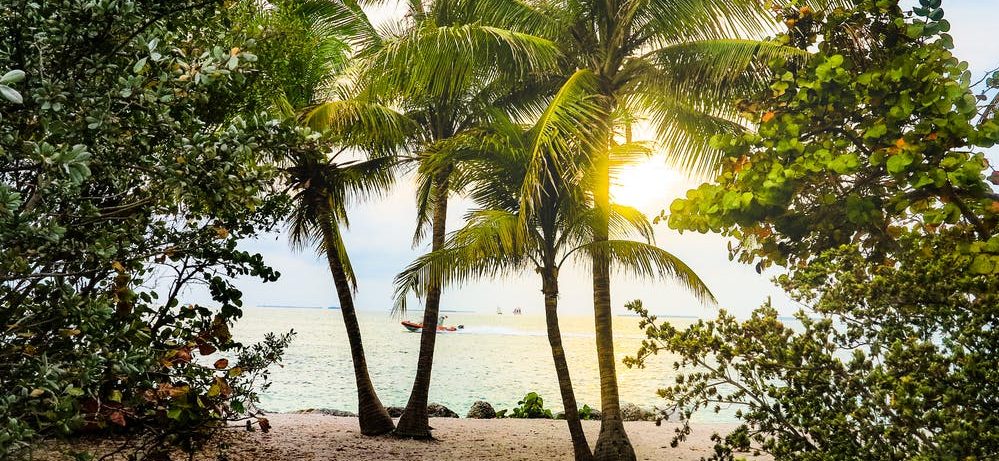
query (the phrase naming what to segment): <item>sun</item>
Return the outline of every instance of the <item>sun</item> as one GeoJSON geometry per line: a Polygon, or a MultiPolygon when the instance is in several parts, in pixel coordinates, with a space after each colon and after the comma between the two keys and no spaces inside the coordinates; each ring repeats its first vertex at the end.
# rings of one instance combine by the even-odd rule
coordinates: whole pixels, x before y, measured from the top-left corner
{"type": "Polygon", "coordinates": [[[622,167],[612,178],[611,189],[611,198],[615,203],[634,207],[648,214],[654,214],[663,209],[668,208],[669,202],[683,192],[681,187],[682,177],[678,172],[669,166],[663,155],[654,155],[640,162],[622,167]]]}

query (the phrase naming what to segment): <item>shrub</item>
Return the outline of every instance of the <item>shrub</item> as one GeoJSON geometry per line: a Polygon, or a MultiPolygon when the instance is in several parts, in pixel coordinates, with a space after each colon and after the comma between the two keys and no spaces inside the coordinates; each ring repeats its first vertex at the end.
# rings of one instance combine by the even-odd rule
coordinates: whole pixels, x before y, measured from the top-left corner
{"type": "Polygon", "coordinates": [[[255,387],[266,375],[266,366],[278,360],[290,336],[270,336],[260,345],[243,345],[230,336],[229,328],[241,315],[241,293],[230,284],[233,277],[250,276],[273,282],[278,276],[259,256],[239,250],[236,242],[273,228],[283,214],[285,199],[273,190],[276,172],[270,160],[306,142],[306,135],[267,116],[241,113],[253,93],[254,43],[237,25],[251,14],[249,3],[229,7],[216,2],[92,1],[57,0],[0,8],[0,69],[17,69],[0,78],[0,303],[0,458],[28,446],[34,438],[96,430],[130,431],[139,446],[160,447],[175,444],[189,448],[201,440],[201,429],[252,413],[255,387]],[[182,305],[180,296],[196,284],[209,291],[213,307],[182,305]]]}
{"type": "Polygon", "coordinates": [[[734,408],[741,425],[729,434],[717,435],[714,459],[732,459],[734,451],[763,451],[780,460],[871,459],[990,459],[999,455],[999,374],[999,196],[988,183],[999,179],[981,151],[999,141],[999,126],[994,117],[979,114],[966,65],[955,58],[939,0],[924,0],[907,15],[895,1],[877,0],[823,12],[794,8],[780,9],[791,29],[778,39],[818,50],[807,63],[773,62],[776,77],[765,94],[740,104],[757,130],[714,138],[713,144],[727,154],[720,176],[671,204],[670,225],[676,229],[720,232],[737,240],[730,257],[762,269],[774,263],[785,268],[778,284],[803,307],[793,322],[784,321],[768,302],[742,322],[723,310],[716,319],[681,329],[657,321],[637,302],[628,307],[642,315],[648,338],[630,365],[639,365],[650,355],[665,351],[676,355],[677,381],[659,392],[682,423],[672,444],[688,436],[690,418],[696,411],[734,408]]]}
{"type": "Polygon", "coordinates": [[[497,413],[497,418],[507,417],[514,418],[537,419],[553,419],[553,415],[550,409],[544,408],[544,401],[542,397],[535,392],[530,392],[525,395],[523,399],[516,403],[520,406],[514,408],[509,412],[504,409],[497,413]]]}

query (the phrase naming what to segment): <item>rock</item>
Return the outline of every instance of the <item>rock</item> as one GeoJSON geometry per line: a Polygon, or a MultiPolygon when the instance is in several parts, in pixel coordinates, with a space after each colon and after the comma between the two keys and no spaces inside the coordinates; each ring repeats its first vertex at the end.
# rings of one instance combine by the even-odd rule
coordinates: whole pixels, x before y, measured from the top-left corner
{"type": "Polygon", "coordinates": [[[358,416],[355,413],[347,411],[334,409],[306,409],[294,411],[293,413],[300,414],[320,414],[328,416],[350,417],[354,417],[358,416]]]}
{"type": "Polygon", "coordinates": [[[631,403],[629,403],[622,406],[620,412],[623,421],[650,421],[655,420],[655,415],[651,412],[631,403]]]}
{"type": "MultiPolygon", "coordinates": [[[[600,411],[596,409],[591,409],[590,413],[588,418],[584,418],[582,419],[595,420],[600,420],[602,415],[600,411]]],[[[561,420],[565,420],[565,415],[564,411],[560,411],[554,414],[554,419],[561,420]]],[[[581,418],[583,413],[580,413],[581,418]]]]}
{"type": "Polygon", "coordinates": [[[349,411],[332,409],[322,409],[318,412],[328,416],[351,417],[355,417],[358,416],[354,413],[349,411]]]}
{"type": "Polygon", "coordinates": [[[492,406],[488,402],[482,401],[475,401],[472,405],[467,414],[466,418],[479,419],[492,419],[496,417],[496,412],[492,406]]]}
{"type": "MultiPolygon", "coordinates": [[[[432,403],[427,407],[428,417],[440,417],[459,418],[459,415],[441,404],[432,403]]],[[[399,407],[391,406],[385,408],[391,417],[396,418],[401,417],[405,409],[404,407],[399,407]]]]}
{"type": "Polygon", "coordinates": [[[432,403],[427,406],[428,417],[435,417],[459,418],[458,414],[446,407],[440,404],[432,403]]]}

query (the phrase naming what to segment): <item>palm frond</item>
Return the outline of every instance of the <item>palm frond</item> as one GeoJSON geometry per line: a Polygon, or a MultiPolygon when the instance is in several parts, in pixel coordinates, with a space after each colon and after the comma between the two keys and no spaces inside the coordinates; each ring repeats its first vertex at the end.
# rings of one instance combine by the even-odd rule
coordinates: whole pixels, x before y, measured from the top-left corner
{"type": "Polygon", "coordinates": [[[386,156],[384,157],[377,157],[362,161],[348,162],[339,165],[340,185],[345,191],[344,195],[350,202],[358,202],[381,196],[387,193],[394,183],[396,176],[393,171],[397,163],[395,157],[386,156]]]}
{"type": "Polygon", "coordinates": [[[357,282],[355,273],[346,248],[341,231],[336,219],[329,215],[321,216],[319,219],[327,219],[328,225],[323,227],[327,230],[319,241],[319,245],[318,250],[324,253],[332,249],[341,264],[343,272],[352,290],[356,293],[357,287],[357,282]]]}
{"type": "Polygon", "coordinates": [[[778,30],[776,22],[764,2],[757,0],[645,0],[636,16],[636,22],[642,25],[639,34],[643,42],[658,45],[674,44],[694,40],[705,40],[743,36],[748,37],[763,37],[775,34],[778,30]]]}
{"type": "Polygon", "coordinates": [[[672,93],[697,101],[727,100],[754,95],[766,88],[772,77],[768,64],[771,60],[805,61],[810,55],[807,51],[768,40],[727,39],[699,40],[673,44],[652,51],[641,57],[662,71],[654,74],[661,80],[656,86],[669,88],[672,93]]]}
{"type": "Polygon", "coordinates": [[[633,207],[612,203],[609,218],[609,234],[614,238],[619,239],[633,235],[636,235],[641,238],[647,243],[654,244],[654,231],[651,223],[646,215],[637,209],[633,207]]]}
{"type": "Polygon", "coordinates": [[[723,106],[689,105],[683,100],[661,92],[649,92],[633,95],[627,102],[643,106],[649,121],[656,131],[660,149],[664,151],[668,162],[682,171],[696,175],[709,176],[717,171],[722,153],[710,146],[710,139],[717,134],[741,132],[745,128],[739,123],[734,101],[728,109],[723,106]]]}
{"type": "Polygon", "coordinates": [[[559,6],[539,1],[526,2],[521,0],[435,0],[434,9],[446,9],[450,11],[460,10],[460,15],[451,15],[449,23],[468,23],[477,22],[487,25],[543,37],[556,37],[565,30],[565,25],[560,21],[561,15],[557,14],[559,6]]]}
{"type": "Polygon", "coordinates": [[[592,242],[577,248],[569,255],[575,255],[578,262],[585,264],[591,264],[595,253],[603,253],[612,263],[612,267],[638,276],[663,279],[675,281],[689,291],[701,302],[712,304],[716,302],[715,297],[695,272],[680,259],[668,252],[653,245],[640,242],[621,240],[606,240],[608,241],[592,242]]]}
{"type": "Polygon", "coordinates": [[[581,165],[576,165],[573,154],[588,150],[593,146],[595,134],[601,131],[600,127],[604,122],[604,110],[596,90],[596,78],[590,70],[580,69],[573,74],[558,91],[545,111],[529,133],[530,138],[528,167],[521,190],[521,213],[530,214],[541,199],[544,186],[559,181],[553,174],[565,177],[575,177],[581,165]]]}
{"type": "Polygon", "coordinates": [[[608,149],[611,175],[614,175],[625,167],[634,165],[647,159],[653,155],[654,151],[654,144],[649,141],[634,141],[619,144],[615,144],[608,149]]]}
{"type": "Polygon", "coordinates": [[[433,199],[434,195],[434,179],[433,175],[420,174],[418,171],[416,180],[417,184],[416,190],[417,220],[414,232],[412,243],[414,247],[423,241],[430,226],[435,210],[436,205],[433,199]]]}
{"type": "Polygon", "coordinates": [[[324,102],[305,112],[302,118],[303,123],[314,129],[329,132],[342,145],[362,148],[376,154],[384,154],[397,151],[405,146],[411,135],[417,128],[410,118],[386,106],[377,103],[354,99],[324,102]]]}
{"type": "Polygon", "coordinates": [[[360,77],[368,91],[383,98],[438,98],[461,93],[479,83],[482,77],[491,72],[502,71],[517,75],[526,75],[530,72],[554,69],[560,54],[558,47],[549,40],[529,34],[478,24],[464,24],[451,26],[426,25],[412,28],[403,36],[385,41],[379,50],[358,64],[365,68],[360,77]]]}
{"type": "Polygon", "coordinates": [[[381,38],[356,0],[284,0],[280,2],[286,9],[294,8],[295,13],[312,21],[316,26],[317,31],[330,35],[334,35],[345,38],[355,49],[364,49],[377,47],[380,42],[381,38]]]}
{"type": "Polygon", "coordinates": [[[425,295],[426,289],[429,285],[448,286],[463,283],[470,280],[501,276],[514,271],[522,270],[530,260],[528,256],[527,237],[516,214],[502,211],[487,211],[473,214],[465,226],[451,235],[443,248],[420,257],[395,277],[394,310],[405,311],[409,294],[421,297],[425,295]]]}

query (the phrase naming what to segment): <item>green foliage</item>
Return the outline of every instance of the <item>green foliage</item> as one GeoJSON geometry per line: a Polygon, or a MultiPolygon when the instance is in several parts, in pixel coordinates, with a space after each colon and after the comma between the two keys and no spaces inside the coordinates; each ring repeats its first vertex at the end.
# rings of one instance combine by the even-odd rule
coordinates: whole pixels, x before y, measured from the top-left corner
{"type": "Polygon", "coordinates": [[[536,392],[528,392],[523,399],[516,403],[520,406],[513,408],[509,417],[514,418],[547,419],[553,419],[553,415],[550,409],[544,408],[544,403],[543,398],[539,396],[536,392]]]}
{"type": "Polygon", "coordinates": [[[9,85],[22,81],[25,77],[25,73],[23,71],[15,69],[8,72],[1,77],[0,78],[0,96],[2,96],[9,102],[16,104],[23,104],[23,97],[19,92],[9,85]]]}
{"type": "Polygon", "coordinates": [[[720,453],[711,459],[729,459],[733,451],[763,451],[780,460],[858,459],[885,460],[922,459],[989,459],[999,453],[999,412],[993,396],[999,391],[999,332],[994,311],[999,302],[999,278],[970,270],[975,261],[961,249],[969,236],[950,232],[937,236],[907,235],[900,239],[895,264],[871,264],[856,245],[827,251],[795,276],[782,278],[781,284],[796,300],[809,306],[814,313],[798,312],[795,322],[780,318],[768,303],[742,322],[723,311],[715,321],[701,321],[685,330],[659,323],[638,305],[630,307],[643,316],[642,326],[649,337],[631,364],[638,364],[650,354],[667,351],[677,357],[675,366],[684,371],[672,385],[660,390],[674,416],[683,423],[673,441],[674,446],[689,434],[689,418],[699,410],[733,410],[743,424],[731,433],[717,437],[720,453]]]}
{"type": "Polygon", "coordinates": [[[823,250],[857,242],[875,258],[882,257],[901,230],[919,228],[931,232],[954,225],[971,224],[982,238],[991,235],[999,218],[999,197],[984,179],[990,167],[980,149],[999,141],[999,124],[989,118],[978,125],[977,99],[970,90],[969,66],[953,56],[947,24],[934,9],[908,21],[895,2],[863,2],[855,9],[839,9],[815,18],[822,37],[817,54],[804,66],[779,60],[774,63],[775,78],[768,93],[742,104],[744,115],[759,126],[755,133],[715,136],[711,144],[727,153],[722,172],[715,183],[703,185],[670,205],[669,225],[677,230],[718,231],[738,239],[731,255],[745,262],[757,262],[759,270],[773,263],[792,266],[805,263],[823,250]],[[859,42],[851,30],[860,31],[864,39],[859,42]]]}
{"type": "Polygon", "coordinates": [[[241,114],[254,93],[255,41],[238,27],[257,13],[245,5],[230,8],[203,2],[27,2],[0,11],[0,69],[21,69],[3,76],[3,88],[16,88],[22,104],[10,104],[12,93],[6,89],[0,106],[0,222],[0,374],[0,453],[8,454],[27,446],[32,438],[90,430],[133,431],[135,444],[164,448],[173,443],[189,449],[212,423],[253,413],[254,389],[287,344],[288,336],[272,336],[259,345],[243,345],[230,336],[228,328],[241,314],[241,293],[230,284],[233,277],[250,276],[271,282],[279,276],[257,256],[238,249],[237,241],[275,227],[286,210],[285,196],[271,193],[276,172],[270,160],[301,145],[303,134],[264,115],[241,114]],[[215,307],[182,305],[181,294],[194,284],[203,285],[215,302],[215,307]]]}
{"type": "Polygon", "coordinates": [[[599,413],[597,412],[586,404],[584,404],[582,408],[579,409],[579,416],[581,420],[599,420],[599,413]]]}
{"type": "Polygon", "coordinates": [[[804,65],[774,61],[775,77],[767,94],[741,103],[744,114],[757,124],[757,131],[738,136],[717,136],[712,143],[729,155],[717,182],[702,185],[671,205],[670,225],[676,229],[720,232],[738,239],[730,255],[759,269],[777,263],[787,270],[776,280],[804,309],[788,322],[768,303],[741,322],[723,310],[716,320],[701,321],[683,330],[658,321],[637,302],[627,306],[640,314],[648,338],[629,365],[640,366],[651,353],[670,352],[680,373],[673,384],[659,391],[682,424],[673,441],[674,446],[689,435],[690,419],[699,410],[733,411],[743,424],[728,434],[715,435],[716,451],[711,459],[732,460],[736,451],[765,452],[780,460],[874,459],[990,459],[999,455],[996,394],[999,365],[999,324],[995,315],[999,291],[999,200],[986,178],[990,168],[980,150],[996,143],[999,125],[977,109],[966,64],[954,58],[939,0],[924,0],[909,17],[892,1],[860,1],[855,8],[816,12],[795,9],[784,41],[807,47],[818,41],[818,53],[804,65]]]}

